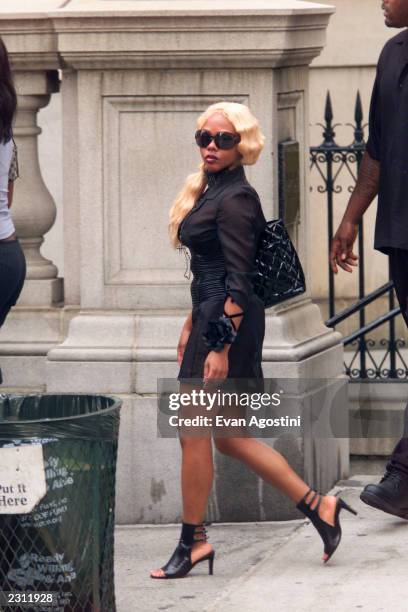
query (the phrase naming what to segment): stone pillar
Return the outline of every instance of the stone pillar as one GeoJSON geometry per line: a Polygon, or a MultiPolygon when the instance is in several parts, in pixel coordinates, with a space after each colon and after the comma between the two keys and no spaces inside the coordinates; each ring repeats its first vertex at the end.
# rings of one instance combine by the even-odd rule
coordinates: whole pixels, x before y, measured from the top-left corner
{"type": "Polygon", "coordinates": [[[41,131],[37,124],[37,115],[39,110],[48,104],[51,94],[58,91],[58,71],[16,71],[15,84],[18,95],[18,110],[15,123],[14,134],[18,148],[20,177],[16,186],[13,208],[13,220],[27,260],[27,275],[25,284],[19,300],[19,306],[50,306],[62,301],[62,278],[57,278],[58,270],[53,263],[42,256],[40,248],[44,240],[43,236],[52,228],[56,217],[56,206],[42,178],[39,166],[37,138],[41,131]]]}
{"type": "MultiPolygon", "coordinates": [[[[247,103],[258,117],[268,140],[258,165],[245,168],[249,180],[259,191],[267,219],[278,216],[278,142],[289,138],[300,143],[300,194],[299,222],[296,229],[299,251],[308,272],[308,66],[323,46],[331,7],[292,0],[281,0],[267,4],[253,0],[236,5],[235,1],[180,3],[135,2],[124,6],[112,1],[94,1],[85,11],[78,0],[51,15],[58,38],[58,49],[63,63],[64,183],[66,287],[71,300],[80,302],[80,313],[71,320],[65,341],[48,352],[46,382],[49,391],[109,392],[122,395],[124,399],[118,477],[118,522],[162,522],[180,520],[179,441],[156,439],[156,379],[177,376],[176,347],[182,323],[191,305],[188,282],[183,279],[184,260],[170,248],[167,236],[167,210],[188,173],[194,171],[200,162],[193,138],[196,116],[210,104],[221,99],[247,103]]],[[[342,373],[342,348],[339,334],[325,327],[318,308],[307,295],[268,311],[264,356],[265,376],[336,379],[342,373]]],[[[217,455],[217,476],[208,510],[213,520],[239,520],[294,517],[293,505],[282,501],[282,496],[245,471],[245,482],[254,495],[254,506],[223,494],[234,479],[234,467],[217,455]]],[[[325,490],[346,474],[348,457],[346,442],[305,440],[279,446],[306,480],[325,490]]]]}

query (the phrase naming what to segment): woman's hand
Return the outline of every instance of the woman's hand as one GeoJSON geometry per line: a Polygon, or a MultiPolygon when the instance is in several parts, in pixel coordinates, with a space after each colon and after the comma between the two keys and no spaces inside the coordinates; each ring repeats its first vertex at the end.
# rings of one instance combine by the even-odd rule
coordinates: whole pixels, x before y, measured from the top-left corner
{"type": "Polygon", "coordinates": [[[208,354],[204,364],[204,373],[203,380],[205,386],[212,381],[217,380],[223,381],[227,377],[229,364],[228,355],[230,345],[224,345],[223,351],[210,351],[208,354]]]}
{"type": "Polygon", "coordinates": [[[177,348],[177,361],[180,366],[183,359],[185,348],[187,344],[192,328],[192,313],[190,313],[187,318],[183,326],[180,336],[177,348]]]}

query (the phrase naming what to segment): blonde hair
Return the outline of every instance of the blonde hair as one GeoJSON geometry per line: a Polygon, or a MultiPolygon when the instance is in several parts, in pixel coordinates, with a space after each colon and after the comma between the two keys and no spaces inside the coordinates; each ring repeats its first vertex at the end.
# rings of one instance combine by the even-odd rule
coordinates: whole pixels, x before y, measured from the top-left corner
{"type": "MultiPolygon", "coordinates": [[[[258,121],[247,106],[239,103],[222,101],[211,105],[200,115],[197,121],[197,129],[202,129],[209,117],[216,113],[221,113],[233,124],[236,131],[242,137],[237,148],[242,157],[241,161],[242,165],[250,165],[255,164],[264,146],[265,138],[260,128],[258,121]]],[[[180,244],[177,236],[178,226],[187,214],[193,207],[196,201],[202,193],[207,183],[204,167],[204,162],[201,162],[198,172],[188,175],[183,187],[176,197],[169,212],[169,223],[168,227],[171,243],[176,249],[180,244]]]]}

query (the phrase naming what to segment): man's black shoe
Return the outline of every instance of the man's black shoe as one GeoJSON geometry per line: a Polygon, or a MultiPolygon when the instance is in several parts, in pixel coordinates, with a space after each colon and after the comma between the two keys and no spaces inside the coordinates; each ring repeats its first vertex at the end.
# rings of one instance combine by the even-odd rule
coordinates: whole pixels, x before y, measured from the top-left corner
{"type": "Polygon", "coordinates": [[[365,487],[360,496],[361,500],[368,505],[388,513],[408,520],[408,476],[400,472],[394,468],[386,471],[379,484],[370,484],[365,487]]]}

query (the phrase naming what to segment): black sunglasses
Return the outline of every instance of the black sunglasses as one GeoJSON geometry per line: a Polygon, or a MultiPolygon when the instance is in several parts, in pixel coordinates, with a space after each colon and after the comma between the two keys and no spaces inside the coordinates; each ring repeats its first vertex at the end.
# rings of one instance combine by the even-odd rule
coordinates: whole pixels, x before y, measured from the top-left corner
{"type": "Polygon", "coordinates": [[[240,142],[241,138],[240,134],[234,134],[227,132],[218,132],[217,134],[213,135],[206,130],[197,130],[195,133],[195,138],[197,145],[201,148],[207,148],[211,141],[214,141],[216,145],[219,149],[224,150],[232,149],[236,144],[240,142]]]}

